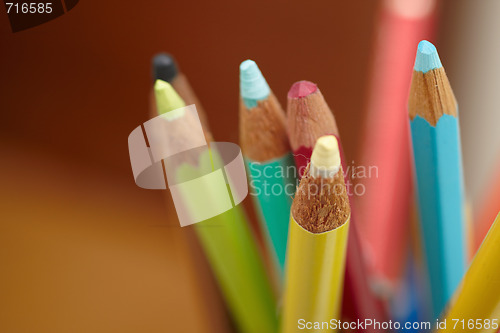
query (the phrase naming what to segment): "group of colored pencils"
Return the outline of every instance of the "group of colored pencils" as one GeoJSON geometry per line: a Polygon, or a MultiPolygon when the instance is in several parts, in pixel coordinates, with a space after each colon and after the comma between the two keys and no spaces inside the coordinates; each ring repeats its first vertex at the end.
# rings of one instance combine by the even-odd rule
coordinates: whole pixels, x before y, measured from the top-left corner
{"type": "MultiPolygon", "coordinates": [[[[390,304],[401,290],[393,287],[407,279],[398,267],[387,269],[375,258],[381,254],[371,252],[388,248],[387,244],[367,241],[373,235],[366,235],[366,228],[359,228],[357,216],[370,216],[369,205],[357,205],[346,185],[352,181],[345,170],[347,166],[335,117],[317,85],[308,81],[297,81],[290,88],[285,112],[255,62],[247,59],[240,64],[239,141],[246,167],[250,192],[259,221],[259,230],[265,242],[261,250],[242,206],[236,206],[224,213],[186,228],[195,234],[209,264],[237,330],[243,332],[298,332],[313,328],[315,332],[337,331],[341,323],[368,319],[379,322],[386,322],[394,318],[390,304]]],[[[415,218],[419,221],[418,236],[423,254],[412,259],[420,262],[430,288],[429,301],[423,306],[433,311],[428,319],[491,320],[487,328],[484,324],[474,332],[498,331],[492,321],[500,315],[500,216],[496,219],[470,265],[467,261],[467,247],[463,181],[457,104],[435,47],[425,40],[418,45],[408,102],[409,119],[400,133],[410,130],[411,135],[398,144],[413,149],[417,214],[415,218]]],[[[152,115],[164,115],[194,103],[208,143],[214,139],[208,124],[209,114],[204,110],[184,75],[179,70],[172,56],[158,53],[153,60],[154,86],[151,105],[152,115]]],[[[397,218],[382,222],[385,229],[393,225],[402,234],[385,236],[385,241],[400,244],[393,267],[404,266],[406,255],[407,230],[402,219],[411,219],[410,203],[404,207],[395,207],[397,218]]],[[[217,154],[213,152],[201,156],[196,160],[173,166],[178,181],[192,179],[212,169],[217,154]]],[[[173,143],[192,140],[189,128],[181,128],[169,134],[173,143]]],[[[218,194],[209,188],[198,188],[207,195],[206,202],[216,204],[218,194]]],[[[366,325],[354,331],[377,332],[377,327],[366,325]]],[[[175,117],[189,117],[188,113],[175,113],[175,117]]],[[[449,322],[446,330],[453,331],[449,322]]],[[[197,207],[188,207],[189,212],[197,207]]]]}

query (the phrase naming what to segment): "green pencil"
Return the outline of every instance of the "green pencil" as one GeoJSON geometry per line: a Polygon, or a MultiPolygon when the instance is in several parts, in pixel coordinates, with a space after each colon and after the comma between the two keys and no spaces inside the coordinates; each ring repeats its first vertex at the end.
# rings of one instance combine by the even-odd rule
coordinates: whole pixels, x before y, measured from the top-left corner
{"type": "MultiPolygon", "coordinates": [[[[245,332],[277,332],[277,320],[273,292],[256,244],[256,240],[249,227],[244,214],[240,207],[236,206],[219,215],[193,225],[199,240],[215,275],[229,309],[240,331],[245,332]]],[[[207,147],[193,163],[184,163],[175,167],[176,182],[181,183],[196,179],[215,171],[214,164],[217,165],[220,158],[207,147]]],[[[155,86],[155,92],[158,113],[163,114],[184,106],[184,102],[168,83],[158,80],[155,86]]],[[[229,186],[223,189],[219,186],[211,186],[210,182],[200,183],[196,189],[198,193],[204,193],[203,206],[207,207],[220,205],[220,198],[227,195],[230,190],[229,186]]],[[[192,193],[183,193],[185,208],[187,212],[196,215],[201,208],[197,205],[193,205],[192,193]]],[[[189,140],[191,132],[177,132],[175,140],[189,140]]],[[[181,113],[174,111],[177,118],[181,113]]]]}
{"type": "Polygon", "coordinates": [[[272,93],[266,81],[256,64],[250,60],[246,60],[240,66],[240,143],[245,160],[250,181],[250,186],[262,227],[265,232],[269,251],[275,262],[279,276],[283,278],[291,203],[296,187],[296,171],[287,136],[285,114],[276,98],[272,93]]]}

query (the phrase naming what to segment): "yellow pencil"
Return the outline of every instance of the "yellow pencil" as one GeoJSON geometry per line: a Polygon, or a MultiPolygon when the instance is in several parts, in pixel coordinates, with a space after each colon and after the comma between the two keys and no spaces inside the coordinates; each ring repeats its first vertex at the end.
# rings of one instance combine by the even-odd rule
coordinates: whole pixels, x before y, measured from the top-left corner
{"type": "Polygon", "coordinates": [[[287,255],[283,312],[280,332],[301,332],[305,329],[315,329],[315,331],[328,332],[335,331],[335,319],[339,320],[343,283],[347,240],[350,215],[350,209],[341,166],[338,143],[334,135],[319,137],[314,148],[309,165],[305,171],[292,204],[287,255]]]}
{"type": "Polygon", "coordinates": [[[498,332],[500,322],[500,214],[498,214],[493,225],[482,244],[471,264],[454,297],[450,303],[449,308],[444,317],[446,320],[446,328],[439,329],[438,332],[479,332],[483,333],[490,332],[498,332]]]}

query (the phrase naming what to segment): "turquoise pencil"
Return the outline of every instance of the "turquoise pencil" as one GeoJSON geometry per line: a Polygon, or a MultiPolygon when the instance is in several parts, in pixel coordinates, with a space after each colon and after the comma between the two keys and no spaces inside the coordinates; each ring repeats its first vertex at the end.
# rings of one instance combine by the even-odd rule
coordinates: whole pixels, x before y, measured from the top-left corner
{"type": "Polygon", "coordinates": [[[433,314],[435,318],[439,316],[463,277],[466,265],[464,222],[464,191],[457,104],[448,80],[434,45],[426,41],[421,41],[418,46],[411,86],[408,106],[413,147],[421,228],[430,283],[433,314]]]}
{"type": "Polygon", "coordinates": [[[296,173],[294,161],[289,146],[286,130],[284,111],[273,94],[255,62],[247,60],[240,64],[240,144],[245,160],[250,183],[250,188],[267,241],[267,247],[277,268],[278,275],[282,278],[285,261],[286,247],[291,204],[296,185],[296,173]]]}

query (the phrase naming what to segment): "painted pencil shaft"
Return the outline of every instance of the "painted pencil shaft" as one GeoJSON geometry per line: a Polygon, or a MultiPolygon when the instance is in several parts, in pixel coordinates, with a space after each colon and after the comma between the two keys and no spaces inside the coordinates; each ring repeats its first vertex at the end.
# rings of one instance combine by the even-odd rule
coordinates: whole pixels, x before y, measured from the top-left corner
{"type": "MultiPolygon", "coordinates": [[[[271,286],[266,274],[255,240],[242,212],[234,207],[226,212],[204,221],[195,224],[194,228],[213,270],[230,311],[239,330],[243,332],[275,332],[277,328],[277,319],[275,313],[275,304],[271,286]]],[[[201,156],[197,167],[186,165],[180,166],[177,173],[180,181],[193,179],[205,174],[207,170],[213,170],[212,161],[216,156],[210,156],[209,151],[201,156]]],[[[199,189],[200,192],[207,193],[207,204],[217,204],[216,202],[223,194],[217,192],[213,186],[207,186],[199,189]]],[[[200,207],[187,207],[189,211],[194,213],[200,207]]],[[[187,199],[189,194],[185,193],[187,199]]],[[[184,200],[189,203],[189,199],[184,200]]]]}
{"type": "Polygon", "coordinates": [[[291,199],[295,191],[296,181],[294,163],[288,142],[285,124],[285,114],[279,103],[273,94],[255,62],[246,59],[240,66],[240,143],[245,160],[255,207],[258,212],[261,227],[265,234],[267,241],[267,247],[273,262],[276,263],[276,270],[279,276],[282,277],[285,261],[291,199]]]}
{"type": "Polygon", "coordinates": [[[312,156],[312,161],[303,176],[293,202],[290,223],[283,311],[281,325],[281,332],[300,332],[313,322],[328,322],[328,327],[314,327],[317,331],[328,332],[336,331],[332,319],[340,320],[340,314],[346,250],[350,216],[350,211],[336,139],[331,135],[319,139],[312,156]]]}
{"type": "Polygon", "coordinates": [[[256,242],[240,210],[233,209],[210,220],[196,224],[195,228],[216,275],[221,284],[221,288],[237,325],[242,332],[277,332],[277,320],[275,312],[275,303],[271,286],[266,275],[265,269],[256,246],[256,242]]]}
{"type": "Polygon", "coordinates": [[[292,201],[291,196],[294,192],[296,184],[295,170],[290,169],[294,162],[292,154],[288,154],[283,157],[266,163],[260,163],[247,158],[245,160],[246,166],[251,180],[250,185],[256,208],[259,214],[259,218],[263,229],[267,231],[272,251],[271,256],[277,261],[278,267],[278,272],[281,278],[284,270],[286,253],[289,218],[289,213],[292,201]],[[269,174],[274,175],[269,177],[269,174]]]}
{"type": "MultiPolygon", "coordinates": [[[[346,250],[349,222],[330,232],[319,234],[313,234],[304,229],[291,217],[290,222],[289,240],[290,246],[288,254],[290,263],[286,269],[286,276],[285,303],[283,314],[281,332],[301,332],[299,324],[301,318],[304,322],[328,322],[332,319],[340,320],[340,312],[343,281],[342,274],[346,260],[341,256],[346,250]],[[312,257],[305,256],[305,252],[312,257]]],[[[329,328],[321,331],[328,332],[337,331],[329,328]]]]}
{"type": "Polygon", "coordinates": [[[447,323],[447,329],[438,330],[438,332],[451,332],[464,331],[478,333],[497,332],[500,324],[500,261],[498,258],[500,251],[500,214],[499,214],[483,242],[455,294],[444,317],[447,323]],[[465,321],[458,323],[457,329],[453,329],[456,324],[456,319],[465,321]],[[473,322],[472,326],[468,326],[473,322]]]}
{"type": "Polygon", "coordinates": [[[463,176],[456,102],[435,47],[427,41],[419,42],[410,92],[409,103],[410,124],[415,164],[420,221],[431,290],[433,314],[436,319],[439,315],[457,287],[465,271],[466,258],[465,253],[463,176]]]}

